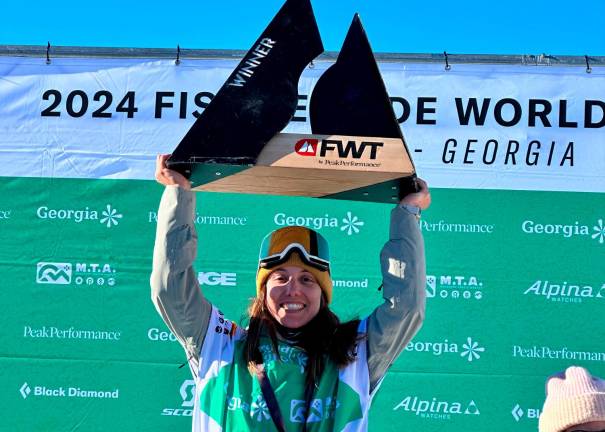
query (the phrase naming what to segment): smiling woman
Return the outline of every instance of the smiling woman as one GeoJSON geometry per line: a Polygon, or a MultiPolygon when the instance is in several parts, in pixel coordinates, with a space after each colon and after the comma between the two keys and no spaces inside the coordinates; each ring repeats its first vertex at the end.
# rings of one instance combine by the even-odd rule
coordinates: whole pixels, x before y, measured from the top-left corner
{"type": "Polygon", "coordinates": [[[408,195],[392,210],[390,237],[381,252],[384,302],[366,318],[342,323],[330,308],[333,292],[330,255],[327,242],[318,232],[303,226],[284,226],[270,233],[263,240],[260,248],[256,281],[256,296],[249,307],[247,328],[243,328],[228,319],[204,298],[192,265],[197,247],[195,225],[195,196],[187,179],[164,166],[168,155],[158,156],[155,178],[166,187],[159,208],[151,285],[153,303],[171,331],[184,348],[196,383],[196,399],[192,414],[194,431],[367,431],[368,414],[372,399],[387,370],[421,326],[424,317],[425,295],[425,268],[423,243],[418,224],[419,209],[429,207],[430,197],[426,184],[419,179],[420,192],[408,195]]]}
{"type": "Polygon", "coordinates": [[[298,266],[286,266],[274,270],[267,279],[265,286],[266,294],[260,294],[264,298],[270,315],[282,326],[293,329],[298,329],[307,324],[319,311],[322,299],[322,291],[314,276],[307,270],[298,266]]]}

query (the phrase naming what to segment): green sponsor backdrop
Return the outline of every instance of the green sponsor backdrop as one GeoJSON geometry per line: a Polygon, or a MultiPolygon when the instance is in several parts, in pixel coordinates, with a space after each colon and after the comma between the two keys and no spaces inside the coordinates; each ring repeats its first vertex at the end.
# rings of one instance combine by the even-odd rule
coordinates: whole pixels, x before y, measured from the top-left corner
{"type": "MultiPolygon", "coordinates": [[[[605,376],[605,343],[603,323],[605,300],[605,194],[443,189],[433,191],[433,206],[423,214],[421,224],[427,248],[427,316],[424,326],[391,369],[375,399],[370,418],[370,430],[475,431],[537,431],[537,415],[544,398],[544,377],[574,363],[586,366],[596,375],[605,376]]],[[[157,208],[162,188],[151,181],[0,178],[0,272],[3,282],[0,355],[1,406],[7,411],[1,431],[189,430],[193,397],[189,371],[179,367],[186,359],[150,303],[148,286],[157,208]]],[[[331,243],[335,283],[334,308],[342,318],[367,315],[381,301],[378,253],[388,234],[389,205],[297,198],[198,193],[197,221],[200,242],[196,266],[205,295],[233,320],[240,322],[253,291],[258,242],[267,232],[283,224],[304,223],[321,231],[331,243]]]]}

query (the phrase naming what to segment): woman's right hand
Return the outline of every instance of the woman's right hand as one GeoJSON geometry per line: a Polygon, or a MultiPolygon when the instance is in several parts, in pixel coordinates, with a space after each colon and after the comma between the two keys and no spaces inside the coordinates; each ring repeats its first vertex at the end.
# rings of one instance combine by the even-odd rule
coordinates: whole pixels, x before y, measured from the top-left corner
{"type": "Polygon", "coordinates": [[[191,190],[191,184],[188,179],[181,174],[173,170],[167,168],[166,163],[167,160],[170,156],[170,154],[162,154],[156,156],[156,164],[155,177],[158,182],[166,186],[172,185],[176,185],[186,190],[191,190]]]}

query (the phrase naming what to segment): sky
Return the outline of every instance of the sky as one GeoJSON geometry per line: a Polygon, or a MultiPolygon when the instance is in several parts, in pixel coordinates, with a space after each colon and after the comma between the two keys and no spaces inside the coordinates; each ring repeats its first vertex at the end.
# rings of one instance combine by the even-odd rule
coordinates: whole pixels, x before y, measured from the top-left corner
{"type": "MultiPolygon", "coordinates": [[[[311,0],[326,51],[338,51],[354,13],[359,11],[374,52],[478,54],[533,54],[605,56],[605,0],[564,1],[560,0],[511,0],[504,2],[492,2],[484,0],[453,1],[339,0],[311,0]]],[[[97,3],[69,0],[43,1],[35,0],[27,2],[3,2],[0,23],[0,45],[46,45],[47,41],[56,46],[171,48],[179,44],[182,48],[201,49],[248,49],[280,7],[283,0],[242,1],[238,0],[159,1],[153,0],[144,1],[105,0],[97,3]]]]}

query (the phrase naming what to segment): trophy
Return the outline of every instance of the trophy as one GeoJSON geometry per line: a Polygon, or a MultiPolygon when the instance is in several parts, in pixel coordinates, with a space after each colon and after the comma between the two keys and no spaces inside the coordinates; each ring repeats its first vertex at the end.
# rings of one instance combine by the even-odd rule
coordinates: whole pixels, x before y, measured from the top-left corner
{"type": "Polygon", "coordinates": [[[168,167],[181,173],[191,181],[193,190],[300,196],[378,202],[396,202],[409,193],[416,191],[415,169],[359,16],[355,15],[337,59],[319,78],[310,96],[309,111],[311,134],[281,133],[295,113],[298,103],[298,82],[303,71],[311,61],[324,51],[310,0],[287,0],[282,7],[178,145],[167,162],[168,167]]]}

